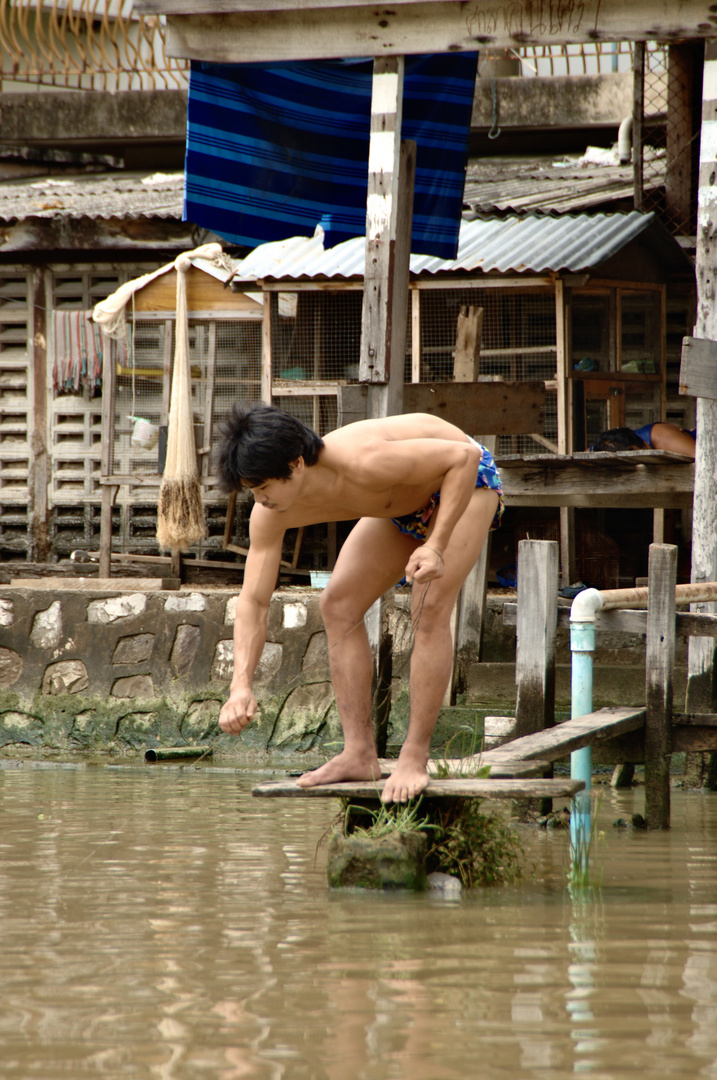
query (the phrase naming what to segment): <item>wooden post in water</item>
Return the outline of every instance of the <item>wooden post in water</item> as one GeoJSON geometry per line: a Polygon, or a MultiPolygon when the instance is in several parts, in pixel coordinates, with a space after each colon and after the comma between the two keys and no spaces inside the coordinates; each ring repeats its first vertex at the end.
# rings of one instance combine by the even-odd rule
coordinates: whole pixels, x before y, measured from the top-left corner
{"type": "Polygon", "coordinates": [[[670,824],[670,783],[671,727],[676,626],[675,613],[675,593],[677,566],[677,546],[652,543],[649,550],[649,589],[647,623],[646,664],[645,782],[645,816],[649,829],[668,829],[670,824]]]}
{"type": "MultiPolygon", "coordinates": [[[[481,651],[485,618],[487,583],[491,545],[491,533],[489,532],[478,558],[467,576],[459,595],[453,615],[454,639],[454,663],[444,705],[455,704],[458,695],[465,692],[468,682],[468,673],[472,665],[479,662],[481,651]]],[[[480,441],[493,456],[496,452],[497,436],[478,436],[480,441]]]]}
{"type": "Polygon", "coordinates": [[[558,544],[554,541],[539,541],[523,540],[518,545],[518,594],[516,672],[516,738],[553,726],[555,699],[555,647],[557,624],[558,564],[558,544]]]}

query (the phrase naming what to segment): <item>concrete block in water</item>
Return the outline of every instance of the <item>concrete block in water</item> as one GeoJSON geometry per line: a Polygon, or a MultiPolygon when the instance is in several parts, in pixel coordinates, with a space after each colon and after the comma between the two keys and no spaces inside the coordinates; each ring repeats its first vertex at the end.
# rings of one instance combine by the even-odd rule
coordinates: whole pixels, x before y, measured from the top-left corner
{"type": "Polygon", "coordinates": [[[427,836],[418,830],[404,833],[396,831],[380,837],[372,837],[359,832],[344,836],[334,832],[329,842],[327,872],[329,886],[333,888],[361,888],[377,890],[402,889],[421,891],[425,889],[427,884],[425,861],[427,846],[427,836]]]}

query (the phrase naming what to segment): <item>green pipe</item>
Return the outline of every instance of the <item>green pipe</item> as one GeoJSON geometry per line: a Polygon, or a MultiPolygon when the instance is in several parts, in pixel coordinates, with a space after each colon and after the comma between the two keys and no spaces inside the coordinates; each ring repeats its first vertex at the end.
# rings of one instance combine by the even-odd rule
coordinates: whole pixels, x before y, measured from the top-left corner
{"type": "Polygon", "coordinates": [[[189,746],[174,747],[154,748],[146,750],[145,755],[145,761],[151,763],[162,761],[166,761],[184,759],[195,759],[201,757],[207,757],[211,756],[213,751],[211,747],[206,748],[189,746]]]}

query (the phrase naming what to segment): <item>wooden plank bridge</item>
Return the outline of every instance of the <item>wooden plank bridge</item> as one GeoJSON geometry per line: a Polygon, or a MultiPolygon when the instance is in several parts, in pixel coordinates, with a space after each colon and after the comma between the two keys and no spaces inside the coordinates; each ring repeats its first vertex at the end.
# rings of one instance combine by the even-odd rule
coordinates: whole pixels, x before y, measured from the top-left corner
{"type": "MultiPolygon", "coordinates": [[[[424,792],[425,797],[459,797],[500,799],[571,797],[585,786],[583,782],[567,778],[547,779],[539,775],[548,769],[550,762],[564,758],[574,750],[637,730],[645,725],[646,709],[605,708],[590,714],[517,739],[501,747],[471,757],[429,762],[430,781],[424,792]],[[484,766],[490,767],[490,775],[480,778],[469,775],[484,766]],[[452,776],[439,778],[434,774],[447,769],[452,776]]],[[[319,797],[379,799],[384,780],[334,783],[305,788],[290,780],[259,784],[253,788],[252,795],[266,797],[319,797]]],[[[381,763],[383,774],[389,774],[396,764],[395,760],[383,759],[381,763]]]]}
{"type": "MultiPolygon", "coordinates": [[[[525,540],[519,546],[518,608],[505,607],[504,618],[517,626],[516,681],[516,724],[518,737],[494,749],[463,759],[430,761],[426,797],[465,797],[495,799],[571,797],[583,787],[582,781],[545,778],[551,763],[568,757],[574,751],[590,745],[599,759],[620,762],[642,762],[645,766],[645,816],[651,828],[668,828],[670,811],[670,759],[673,752],[717,750],[717,713],[673,712],[673,675],[676,635],[717,637],[717,617],[705,612],[676,613],[676,604],[703,602],[694,592],[696,586],[676,586],[676,549],[668,545],[651,544],[649,588],[629,591],[636,607],[647,605],[648,610],[607,610],[622,607],[631,598],[614,591],[601,594],[606,610],[596,613],[596,628],[625,633],[644,633],[646,638],[645,706],[601,709],[554,725],[555,638],[558,625],[565,625],[566,610],[558,611],[557,543],[525,540]],[[491,766],[488,777],[475,776],[481,766],[491,766]]],[[[252,794],[267,797],[322,797],[379,798],[384,782],[331,784],[305,788],[290,780],[256,785],[252,794]]],[[[395,761],[381,760],[384,777],[395,767],[395,761]]],[[[717,592],[717,583],[708,583],[698,588],[717,592]]]]}

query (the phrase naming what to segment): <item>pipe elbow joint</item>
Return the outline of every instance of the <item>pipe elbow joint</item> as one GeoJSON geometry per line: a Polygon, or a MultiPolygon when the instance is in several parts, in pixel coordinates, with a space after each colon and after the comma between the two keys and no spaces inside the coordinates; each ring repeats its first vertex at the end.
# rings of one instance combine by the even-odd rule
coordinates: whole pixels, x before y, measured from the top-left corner
{"type": "Polygon", "coordinates": [[[579,623],[594,622],[596,612],[600,610],[603,606],[603,598],[601,593],[596,589],[590,588],[582,591],[575,597],[572,603],[570,613],[570,623],[579,623]]]}
{"type": "Polygon", "coordinates": [[[633,119],[631,114],[623,119],[619,126],[617,145],[618,156],[620,164],[627,164],[631,161],[632,143],[632,133],[633,119]]]}

